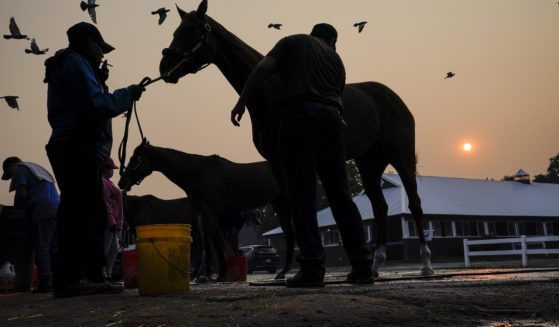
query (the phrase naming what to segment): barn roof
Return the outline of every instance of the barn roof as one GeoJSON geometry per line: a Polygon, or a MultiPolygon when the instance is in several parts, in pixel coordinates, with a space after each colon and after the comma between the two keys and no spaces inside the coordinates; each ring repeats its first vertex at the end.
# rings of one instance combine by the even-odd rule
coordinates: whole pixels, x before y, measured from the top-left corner
{"type": "MultiPolygon", "coordinates": [[[[555,184],[533,183],[527,184],[511,181],[499,181],[429,176],[417,176],[416,180],[424,214],[429,215],[453,215],[531,217],[550,217],[559,218],[559,185],[555,184]]],[[[389,207],[388,216],[394,216],[404,214],[410,214],[408,207],[408,200],[400,177],[395,174],[383,174],[382,181],[384,196],[389,207]]],[[[371,205],[366,195],[362,193],[353,198],[364,220],[374,218],[371,205]]],[[[330,207],[317,212],[319,227],[335,225],[330,207]]],[[[263,234],[263,237],[282,233],[282,229],[278,227],[263,234]]]]}

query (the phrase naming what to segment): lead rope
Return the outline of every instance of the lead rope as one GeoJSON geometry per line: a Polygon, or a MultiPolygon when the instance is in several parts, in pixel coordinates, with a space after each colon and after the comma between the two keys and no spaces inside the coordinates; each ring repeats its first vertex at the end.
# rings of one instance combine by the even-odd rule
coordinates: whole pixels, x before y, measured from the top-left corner
{"type": "MultiPolygon", "coordinates": [[[[126,169],[125,165],[127,144],[129,127],[132,111],[136,119],[142,142],[144,139],[144,137],[137,111],[136,104],[135,100],[132,107],[126,112],[126,118],[124,135],[119,147],[118,153],[118,157],[120,164],[119,174],[122,176],[126,169]]],[[[187,62],[188,58],[184,57],[179,63],[166,73],[153,80],[148,77],[143,78],[139,85],[145,88],[146,87],[151,84],[158,81],[167,76],[169,76],[183,64],[187,62]]]]}

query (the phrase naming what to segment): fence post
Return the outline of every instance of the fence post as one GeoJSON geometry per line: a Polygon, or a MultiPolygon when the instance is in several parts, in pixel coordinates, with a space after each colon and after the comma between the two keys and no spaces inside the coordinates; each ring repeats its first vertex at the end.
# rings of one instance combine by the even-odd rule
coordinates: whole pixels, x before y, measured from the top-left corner
{"type": "Polygon", "coordinates": [[[470,267],[469,251],[468,244],[468,239],[463,239],[464,257],[465,263],[465,267],[470,267]]]}
{"type": "Polygon", "coordinates": [[[522,235],[521,237],[521,241],[522,259],[522,266],[525,267],[527,266],[527,248],[526,235],[522,235]]]}

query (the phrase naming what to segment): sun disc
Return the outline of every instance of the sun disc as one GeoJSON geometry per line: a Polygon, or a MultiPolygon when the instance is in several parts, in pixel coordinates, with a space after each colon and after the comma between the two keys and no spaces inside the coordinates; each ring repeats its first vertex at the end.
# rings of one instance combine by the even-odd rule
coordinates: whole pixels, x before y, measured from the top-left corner
{"type": "Polygon", "coordinates": [[[463,149],[466,151],[470,151],[472,148],[471,144],[467,143],[463,145],[463,149]]]}

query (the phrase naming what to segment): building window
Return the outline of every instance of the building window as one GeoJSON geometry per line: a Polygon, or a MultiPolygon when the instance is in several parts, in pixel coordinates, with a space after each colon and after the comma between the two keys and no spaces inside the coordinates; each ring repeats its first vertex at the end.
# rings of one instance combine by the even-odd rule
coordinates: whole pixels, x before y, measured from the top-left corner
{"type": "Polygon", "coordinates": [[[455,224],[456,235],[457,237],[466,236],[479,236],[484,235],[485,231],[484,223],[482,222],[466,221],[456,221],[455,224]]]}
{"type": "Polygon", "coordinates": [[[414,220],[408,220],[408,229],[409,235],[410,237],[417,236],[417,234],[414,220]]]}
{"type": "Polygon", "coordinates": [[[552,222],[544,222],[546,230],[546,235],[552,236],[550,235],[557,235],[554,233],[553,224],[552,222]]]}
{"type": "Polygon", "coordinates": [[[341,245],[341,240],[339,232],[337,228],[330,228],[322,232],[323,244],[325,246],[330,246],[341,245]]]}
{"type": "Polygon", "coordinates": [[[545,235],[542,222],[535,222],[531,221],[529,222],[518,222],[518,227],[520,235],[533,236],[541,236],[545,235]]]}
{"type": "Polygon", "coordinates": [[[453,236],[452,227],[452,223],[448,221],[432,221],[433,234],[434,236],[443,237],[451,237],[453,236]]]}

